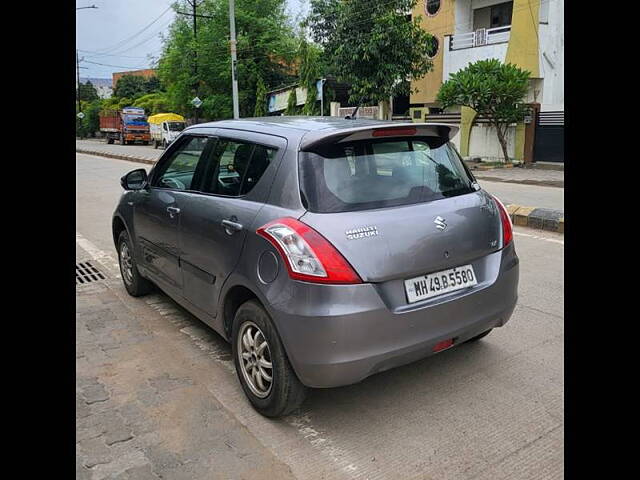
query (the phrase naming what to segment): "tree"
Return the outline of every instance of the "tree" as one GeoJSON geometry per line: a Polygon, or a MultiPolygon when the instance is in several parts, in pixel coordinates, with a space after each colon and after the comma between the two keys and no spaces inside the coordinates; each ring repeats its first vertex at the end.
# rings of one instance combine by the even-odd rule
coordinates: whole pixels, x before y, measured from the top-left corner
{"type": "Polygon", "coordinates": [[[99,97],[96,90],[91,81],[87,80],[84,84],[80,82],[78,88],[78,94],[81,101],[88,101],[90,102],[98,99],[99,97]]]}
{"type": "Polygon", "coordinates": [[[331,70],[335,71],[338,80],[351,85],[349,101],[357,103],[387,101],[391,96],[407,95],[412,92],[409,79],[423,76],[432,69],[432,63],[426,53],[432,44],[432,36],[420,27],[421,16],[410,20],[407,13],[415,6],[417,0],[397,0],[374,2],[370,0],[312,0],[309,15],[304,24],[310,28],[313,38],[321,44],[329,58],[331,70]]]}
{"type": "Polygon", "coordinates": [[[114,96],[121,98],[127,97],[130,98],[135,98],[143,95],[147,93],[146,84],[148,83],[144,77],[135,75],[123,75],[117,82],[114,91],[114,96]]]}
{"type": "MultiPolygon", "coordinates": [[[[231,66],[229,37],[229,12],[227,0],[206,0],[198,5],[198,13],[212,18],[198,19],[197,38],[193,37],[192,17],[177,15],[164,41],[163,49],[158,65],[160,81],[164,85],[173,111],[187,115],[194,113],[190,101],[197,94],[204,104],[200,107],[202,115],[212,119],[231,118],[233,113],[231,95],[231,66]]],[[[293,28],[285,13],[286,0],[236,0],[235,10],[237,41],[239,106],[241,116],[251,116],[255,113],[258,78],[262,79],[267,89],[296,81],[291,67],[296,53],[296,43],[293,28]]],[[[173,5],[177,11],[190,11],[189,5],[184,0],[180,0],[173,5]]]]}
{"type": "Polygon", "coordinates": [[[479,115],[487,119],[496,130],[497,136],[503,152],[505,162],[509,164],[510,160],[508,155],[506,135],[509,125],[523,120],[527,107],[522,102],[527,93],[530,72],[523,70],[512,64],[504,64],[496,59],[478,61],[451,75],[449,79],[441,85],[437,98],[444,108],[457,105],[472,108],[479,115]]]}
{"type": "Polygon", "coordinates": [[[322,50],[316,45],[309,43],[304,38],[301,38],[298,56],[300,60],[300,71],[299,75],[300,83],[300,87],[305,88],[307,93],[306,101],[301,112],[305,115],[315,115],[320,113],[317,103],[317,80],[323,75],[322,50]]]}
{"type": "Polygon", "coordinates": [[[254,117],[261,117],[267,115],[267,89],[261,77],[258,77],[256,89],[256,102],[254,112],[254,117]]]}

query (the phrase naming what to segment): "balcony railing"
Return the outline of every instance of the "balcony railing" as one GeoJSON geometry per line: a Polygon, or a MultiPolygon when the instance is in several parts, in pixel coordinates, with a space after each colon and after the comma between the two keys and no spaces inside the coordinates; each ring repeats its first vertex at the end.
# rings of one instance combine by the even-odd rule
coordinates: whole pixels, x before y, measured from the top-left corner
{"type": "Polygon", "coordinates": [[[509,41],[511,25],[487,29],[481,29],[471,32],[453,35],[449,36],[449,49],[450,51],[470,48],[492,44],[508,42],[509,41]]]}

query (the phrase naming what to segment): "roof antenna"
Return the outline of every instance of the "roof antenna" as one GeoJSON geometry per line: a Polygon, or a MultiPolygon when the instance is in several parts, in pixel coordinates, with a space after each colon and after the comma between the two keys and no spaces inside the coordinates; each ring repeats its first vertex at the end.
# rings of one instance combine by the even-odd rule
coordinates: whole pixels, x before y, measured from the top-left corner
{"type": "Polygon", "coordinates": [[[345,119],[356,119],[356,114],[359,108],[360,104],[358,104],[352,114],[350,115],[345,116],[345,119]]]}

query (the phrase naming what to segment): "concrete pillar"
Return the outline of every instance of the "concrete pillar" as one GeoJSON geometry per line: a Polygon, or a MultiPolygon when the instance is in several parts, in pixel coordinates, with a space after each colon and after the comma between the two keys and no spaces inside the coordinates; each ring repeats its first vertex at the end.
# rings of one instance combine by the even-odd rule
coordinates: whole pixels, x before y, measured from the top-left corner
{"type": "Polygon", "coordinates": [[[330,102],[330,116],[335,116],[335,117],[339,116],[339,109],[341,106],[340,102],[330,102]]]}
{"type": "Polygon", "coordinates": [[[472,125],[477,115],[476,111],[468,107],[463,106],[461,109],[461,116],[460,139],[460,152],[461,156],[466,157],[470,155],[469,150],[470,137],[472,125]]]}

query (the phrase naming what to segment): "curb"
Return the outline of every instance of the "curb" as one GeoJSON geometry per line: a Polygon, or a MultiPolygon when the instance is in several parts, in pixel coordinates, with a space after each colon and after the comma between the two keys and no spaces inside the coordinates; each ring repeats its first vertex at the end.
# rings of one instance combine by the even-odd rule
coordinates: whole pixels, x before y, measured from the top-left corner
{"type": "MultiPolygon", "coordinates": [[[[560,233],[564,233],[564,212],[560,210],[532,207],[524,206],[513,204],[505,205],[514,225],[522,226],[556,232],[560,233]]],[[[112,158],[153,165],[157,160],[152,158],[135,156],[80,148],[76,148],[76,152],[112,158]]]]}
{"type": "Polygon", "coordinates": [[[514,225],[523,226],[536,229],[540,229],[564,234],[564,211],[560,210],[543,208],[531,207],[512,204],[505,206],[512,220],[514,225]]]}
{"type": "Polygon", "coordinates": [[[81,148],[76,148],[76,153],[82,153],[100,156],[117,159],[140,163],[149,164],[154,165],[157,161],[157,159],[146,157],[132,156],[134,155],[119,154],[108,152],[96,150],[92,150],[81,148]]]}

